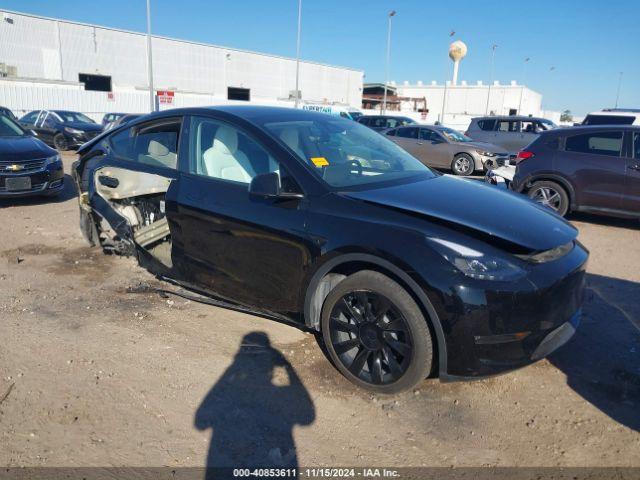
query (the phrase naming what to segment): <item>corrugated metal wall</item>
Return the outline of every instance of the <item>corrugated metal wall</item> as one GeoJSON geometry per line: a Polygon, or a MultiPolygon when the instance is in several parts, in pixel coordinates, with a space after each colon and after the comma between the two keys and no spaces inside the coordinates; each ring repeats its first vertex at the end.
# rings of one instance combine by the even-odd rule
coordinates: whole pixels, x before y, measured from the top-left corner
{"type": "MultiPolygon", "coordinates": [[[[81,87],[55,84],[51,85],[5,82],[0,83],[0,102],[21,111],[40,108],[65,108],[83,111],[148,111],[148,95],[140,90],[147,87],[146,37],[142,34],[0,11],[0,15],[6,20],[0,22],[0,62],[16,66],[20,78],[78,83],[80,73],[110,75],[116,101],[108,102],[105,92],[83,92],[81,87]]],[[[157,37],[153,37],[154,83],[156,89],[175,89],[182,94],[176,94],[176,102],[220,103],[226,100],[228,86],[250,88],[252,101],[262,102],[288,98],[290,91],[295,90],[295,60],[286,58],[157,37]]],[[[363,72],[349,69],[301,61],[300,74],[300,86],[304,100],[311,101],[349,104],[358,108],[361,104],[363,72]]]]}

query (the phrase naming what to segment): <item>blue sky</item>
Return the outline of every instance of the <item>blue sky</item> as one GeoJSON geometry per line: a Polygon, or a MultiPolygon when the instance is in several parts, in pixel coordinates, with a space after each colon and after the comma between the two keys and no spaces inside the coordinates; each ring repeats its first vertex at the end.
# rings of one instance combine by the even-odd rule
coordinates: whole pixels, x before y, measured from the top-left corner
{"type": "MultiPolygon", "coordinates": [[[[393,8],[398,14],[393,20],[391,79],[397,81],[442,81],[450,77],[452,65],[447,56],[448,45],[453,38],[467,42],[470,51],[461,64],[460,79],[490,81],[491,44],[497,44],[495,78],[503,82],[517,80],[542,93],[544,108],[556,110],[569,109],[577,115],[614,105],[620,70],[624,71],[619,106],[640,108],[640,0],[537,0],[533,1],[471,0],[443,1],[431,0],[303,0],[302,58],[310,60],[364,69],[366,82],[384,81],[387,12],[393,8]],[[525,71],[524,60],[527,56],[530,60],[525,71]]],[[[152,0],[152,27],[155,34],[295,57],[296,0],[152,0]]],[[[138,31],[146,30],[145,0],[107,0],[90,2],[86,0],[0,0],[0,8],[138,31]]]]}

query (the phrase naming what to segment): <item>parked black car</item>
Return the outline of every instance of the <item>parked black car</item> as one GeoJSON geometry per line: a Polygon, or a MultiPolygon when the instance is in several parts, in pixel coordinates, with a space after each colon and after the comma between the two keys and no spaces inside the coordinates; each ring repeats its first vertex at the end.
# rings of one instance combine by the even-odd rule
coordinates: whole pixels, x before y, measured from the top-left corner
{"type": "Polygon", "coordinates": [[[10,109],[6,107],[0,106],[0,115],[4,115],[15,121],[17,121],[17,119],[15,115],[10,109]]]}
{"type": "Polygon", "coordinates": [[[27,132],[7,116],[0,114],[0,197],[10,197],[40,195],[56,195],[62,191],[64,178],[63,167],[61,159],[57,152],[27,132]]]}
{"type": "Polygon", "coordinates": [[[127,114],[125,113],[108,113],[103,116],[102,121],[102,125],[103,129],[106,129],[106,127],[119,119],[125,115],[127,114]]]}
{"type": "Polygon", "coordinates": [[[516,172],[510,186],[515,191],[525,193],[531,198],[551,208],[562,216],[571,211],[581,211],[623,217],[640,217],[640,127],[617,125],[605,126],[601,125],[564,128],[542,133],[540,137],[518,154],[516,172]]]}
{"type": "Polygon", "coordinates": [[[379,115],[361,115],[356,121],[374,130],[378,131],[417,123],[416,121],[408,117],[401,116],[379,115]]]}
{"type": "Polygon", "coordinates": [[[102,126],[96,123],[91,119],[82,113],[62,110],[40,110],[30,112],[19,120],[20,124],[26,128],[35,131],[40,139],[49,145],[53,146],[59,150],[64,151],[79,146],[100,134],[102,130],[102,126]]]}
{"type": "Polygon", "coordinates": [[[114,129],[120,126],[130,122],[144,115],[145,114],[124,114],[111,123],[107,124],[104,130],[109,130],[114,129]]]}
{"type": "Polygon", "coordinates": [[[155,274],[239,308],[294,322],[322,334],[329,353],[337,368],[356,385],[387,393],[409,389],[434,371],[443,379],[466,378],[495,374],[535,362],[568,340],[579,322],[587,251],[576,239],[577,230],[555,214],[525,198],[483,184],[435,173],[388,139],[357,123],[325,114],[292,109],[246,106],[225,107],[177,109],[143,117],[83,146],[73,170],[80,193],[81,227],[86,240],[114,252],[135,255],[140,263],[155,274]]]}

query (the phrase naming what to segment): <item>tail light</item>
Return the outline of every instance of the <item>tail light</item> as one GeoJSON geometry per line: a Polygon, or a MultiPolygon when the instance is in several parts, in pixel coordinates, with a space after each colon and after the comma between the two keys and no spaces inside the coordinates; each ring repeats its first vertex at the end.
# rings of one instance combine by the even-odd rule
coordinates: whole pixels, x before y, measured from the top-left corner
{"type": "Polygon", "coordinates": [[[524,150],[525,151],[519,151],[517,155],[515,160],[516,164],[521,162],[521,161],[535,157],[535,155],[533,152],[524,150]]]}

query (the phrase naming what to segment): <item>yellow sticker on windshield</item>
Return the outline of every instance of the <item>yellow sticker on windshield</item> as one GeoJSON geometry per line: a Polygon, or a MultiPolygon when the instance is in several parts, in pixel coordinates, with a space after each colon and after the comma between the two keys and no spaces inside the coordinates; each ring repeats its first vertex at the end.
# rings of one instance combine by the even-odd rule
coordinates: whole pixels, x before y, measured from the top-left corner
{"type": "Polygon", "coordinates": [[[325,157],[312,157],[311,160],[316,167],[322,167],[327,166],[330,164],[329,163],[325,157]]]}

